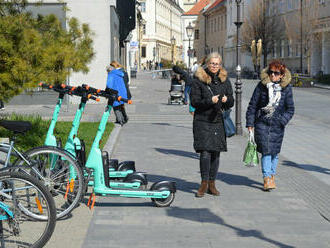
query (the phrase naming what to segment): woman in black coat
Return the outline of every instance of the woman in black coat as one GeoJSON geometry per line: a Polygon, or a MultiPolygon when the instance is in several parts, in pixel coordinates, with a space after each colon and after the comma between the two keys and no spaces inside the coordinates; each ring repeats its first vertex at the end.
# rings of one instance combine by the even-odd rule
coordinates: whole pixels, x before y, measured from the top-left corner
{"type": "Polygon", "coordinates": [[[234,104],[233,93],[231,84],[227,76],[227,72],[221,65],[222,62],[221,57],[218,53],[212,53],[205,59],[205,67],[199,67],[195,74],[190,95],[192,105],[195,109],[193,124],[194,146],[195,151],[200,153],[200,169],[202,182],[196,194],[196,197],[203,197],[206,192],[217,196],[220,194],[215,185],[215,181],[219,166],[220,152],[227,151],[227,147],[226,138],[223,121],[222,111],[231,108],[234,104]]]}
{"type": "Polygon", "coordinates": [[[291,73],[281,61],[275,60],[261,72],[261,81],[256,87],[250,101],[246,114],[246,126],[250,132],[255,132],[255,140],[257,145],[257,149],[262,155],[261,160],[262,170],[264,181],[264,190],[275,189],[275,177],[278,160],[278,155],[281,149],[285,128],[288,123],[294,114],[294,104],[292,90],[290,83],[291,79],[291,73]]]}

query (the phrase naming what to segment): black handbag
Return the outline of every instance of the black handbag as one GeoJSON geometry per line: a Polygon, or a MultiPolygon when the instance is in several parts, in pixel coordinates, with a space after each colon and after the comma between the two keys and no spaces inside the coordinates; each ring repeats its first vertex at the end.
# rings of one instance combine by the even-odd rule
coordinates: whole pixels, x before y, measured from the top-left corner
{"type": "MultiPolygon", "coordinates": [[[[236,129],[234,124],[230,116],[231,109],[226,109],[228,110],[222,110],[223,120],[224,126],[226,137],[231,137],[236,134],[236,129]]],[[[210,86],[207,86],[207,87],[213,96],[214,96],[212,89],[211,90],[210,86]]]]}
{"type": "Polygon", "coordinates": [[[226,136],[227,137],[231,137],[236,134],[236,129],[234,124],[230,116],[231,109],[227,109],[229,110],[224,110],[222,113],[223,117],[224,125],[226,136]]]}

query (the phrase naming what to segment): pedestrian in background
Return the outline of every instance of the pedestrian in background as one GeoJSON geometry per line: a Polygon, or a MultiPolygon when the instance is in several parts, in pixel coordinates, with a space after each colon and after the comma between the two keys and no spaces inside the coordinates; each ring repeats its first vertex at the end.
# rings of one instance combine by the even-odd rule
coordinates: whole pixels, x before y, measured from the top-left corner
{"type": "MultiPolygon", "coordinates": [[[[106,69],[108,73],[108,74],[106,87],[118,91],[118,95],[122,97],[127,99],[127,91],[125,86],[124,77],[124,73],[122,69],[122,67],[118,62],[114,61],[112,61],[109,66],[108,65],[106,69]]],[[[127,121],[128,119],[125,110],[123,101],[114,101],[113,105],[113,109],[116,117],[116,122],[120,124],[120,125],[124,125],[127,121]]]]}
{"type": "Polygon", "coordinates": [[[206,68],[201,66],[196,70],[195,77],[192,84],[191,95],[190,93],[192,107],[195,108],[193,124],[194,148],[196,152],[200,153],[200,161],[201,184],[196,194],[196,197],[203,197],[206,192],[216,196],[221,194],[215,187],[215,183],[220,161],[220,152],[227,151],[227,146],[222,114],[223,110],[230,109],[234,104],[233,92],[231,84],[227,76],[227,72],[222,66],[222,61],[221,56],[215,52],[208,55],[205,61],[206,68]]]}
{"type": "MultiPolygon", "coordinates": [[[[126,90],[127,94],[127,99],[130,100],[131,100],[132,96],[129,87],[129,79],[128,74],[125,70],[123,66],[115,61],[113,61],[113,65],[114,64],[116,63],[119,69],[124,73],[124,77],[123,77],[126,90]]],[[[121,111],[123,115],[124,119],[124,122],[127,123],[129,119],[125,109],[125,104],[122,104],[121,107],[121,111]]]]}
{"type": "Polygon", "coordinates": [[[246,126],[249,132],[254,132],[258,152],[262,153],[261,161],[261,165],[264,182],[264,190],[274,189],[276,188],[275,179],[276,170],[278,162],[278,156],[280,152],[284,135],[285,127],[293,116],[294,114],[294,103],[291,84],[290,86],[291,77],[291,73],[286,67],[284,63],[278,60],[273,60],[267,68],[263,69],[260,75],[261,79],[254,91],[249,103],[246,114],[246,126]]]}

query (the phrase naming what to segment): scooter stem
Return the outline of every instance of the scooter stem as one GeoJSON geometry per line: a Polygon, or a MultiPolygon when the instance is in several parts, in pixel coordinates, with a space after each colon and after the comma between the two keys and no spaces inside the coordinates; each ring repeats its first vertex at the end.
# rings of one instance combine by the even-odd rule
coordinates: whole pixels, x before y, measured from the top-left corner
{"type": "Polygon", "coordinates": [[[76,156],[75,151],[75,144],[80,143],[80,141],[77,136],[81,118],[86,104],[86,101],[83,97],[81,101],[81,102],[78,109],[77,110],[74,119],[72,123],[72,127],[66,143],[64,149],[69,152],[74,156],[76,156]]]}
{"type": "Polygon", "coordinates": [[[55,107],[50,125],[48,129],[44,145],[53,146],[57,147],[55,146],[57,146],[56,136],[55,138],[54,132],[56,124],[63,100],[65,94],[61,93],[60,92],[57,103],[55,107]]]}

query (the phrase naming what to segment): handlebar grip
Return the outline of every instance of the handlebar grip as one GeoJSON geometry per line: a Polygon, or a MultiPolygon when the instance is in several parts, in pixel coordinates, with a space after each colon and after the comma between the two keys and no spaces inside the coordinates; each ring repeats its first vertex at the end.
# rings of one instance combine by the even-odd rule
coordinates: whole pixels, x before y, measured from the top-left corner
{"type": "Polygon", "coordinates": [[[93,100],[98,101],[96,102],[100,101],[100,99],[96,97],[91,94],[88,94],[87,98],[93,100]]]}
{"type": "Polygon", "coordinates": [[[45,83],[39,83],[39,86],[43,88],[51,89],[54,87],[51,85],[49,85],[45,83]]]}
{"type": "Polygon", "coordinates": [[[120,96],[118,96],[117,99],[118,101],[122,101],[129,104],[132,104],[132,100],[127,99],[120,96]]]}

